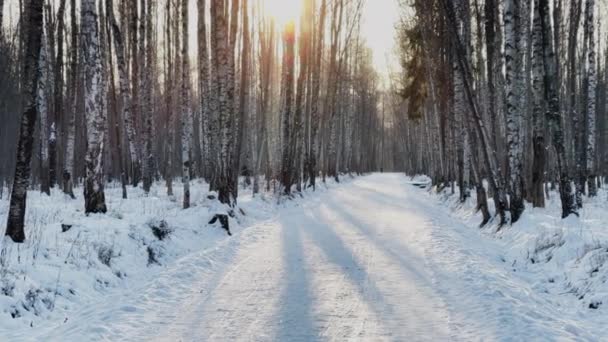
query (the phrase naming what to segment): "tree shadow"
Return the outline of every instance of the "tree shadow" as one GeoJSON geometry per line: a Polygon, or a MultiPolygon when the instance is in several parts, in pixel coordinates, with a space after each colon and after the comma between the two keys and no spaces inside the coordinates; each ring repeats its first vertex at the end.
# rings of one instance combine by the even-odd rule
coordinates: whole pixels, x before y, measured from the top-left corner
{"type": "Polygon", "coordinates": [[[304,258],[304,253],[300,228],[299,226],[294,226],[292,222],[284,222],[282,218],[282,241],[284,262],[286,269],[286,285],[280,301],[281,308],[279,312],[279,327],[274,340],[279,341],[314,341],[318,339],[318,328],[313,324],[311,309],[312,295],[309,285],[309,281],[304,258]]]}
{"type": "MultiPolygon", "coordinates": [[[[396,239],[387,239],[379,237],[377,233],[372,230],[365,224],[355,217],[345,208],[344,204],[340,204],[334,198],[327,198],[324,203],[330,211],[339,216],[347,223],[349,227],[355,228],[358,232],[364,236],[379,249],[388,254],[393,259],[399,263],[401,267],[406,271],[408,275],[415,275],[418,281],[426,283],[429,287],[433,285],[428,279],[423,271],[415,267],[413,261],[419,256],[414,256],[405,245],[398,243],[396,239]]],[[[400,211],[403,211],[403,207],[399,206],[400,211]]]]}
{"type": "MultiPolygon", "coordinates": [[[[364,265],[360,264],[354,257],[354,251],[347,247],[345,243],[335,232],[331,227],[320,223],[318,217],[309,216],[311,224],[302,231],[316,244],[331,263],[341,268],[345,277],[356,290],[359,294],[361,299],[366,302],[380,320],[384,317],[395,317],[394,305],[399,305],[399,303],[391,303],[387,302],[385,296],[378,287],[374,280],[370,277],[364,265]]],[[[389,325],[382,338],[390,338],[399,327],[407,324],[405,323],[391,325],[387,320],[381,323],[389,325]]]]}

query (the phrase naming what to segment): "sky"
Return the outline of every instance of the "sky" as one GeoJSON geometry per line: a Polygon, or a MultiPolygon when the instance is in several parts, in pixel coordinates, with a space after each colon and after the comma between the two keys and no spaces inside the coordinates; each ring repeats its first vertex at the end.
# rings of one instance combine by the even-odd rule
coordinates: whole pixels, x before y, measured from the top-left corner
{"type": "MultiPolygon", "coordinates": [[[[390,67],[395,68],[395,64],[396,59],[394,55],[395,37],[395,32],[394,25],[399,19],[399,11],[398,0],[364,0],[364,4],[362,18],[362,34],[373,53],[374,64],[378,73],[385,79],[389,72],[390,67]]],[[[282,17],[283,20],[288,20],[299,16],[301,5],[301,0],[264,0],[268,6],[267,10],[276,17],[282,17]]],[[[16,8],[10,4],[17,5],[17,0],[4,0],[8,10],[5,17],[9,17],[16,18],[16,8]]],[[[196,20],[191,20],[191,39],[190,43],[194,47],[196,43],[196,20]]],[[[196,0],[190,0],[189,5],[191,13],[196,13],[196,0]]],[[[197,50],[193,48],[193,54],[197,50]]]]}
{"type": "Polygon", "coordinates": [[[400,12],[397,0],[366,0],[363,11],[362,35],[366,38],[368,46],[372,49],[373,53],[374,64],[378,73],[385,79],[387,78],[390,68],[395,68],[396,59],[394,55],[395,37],[395,25],[398,21],[400,12]]]}

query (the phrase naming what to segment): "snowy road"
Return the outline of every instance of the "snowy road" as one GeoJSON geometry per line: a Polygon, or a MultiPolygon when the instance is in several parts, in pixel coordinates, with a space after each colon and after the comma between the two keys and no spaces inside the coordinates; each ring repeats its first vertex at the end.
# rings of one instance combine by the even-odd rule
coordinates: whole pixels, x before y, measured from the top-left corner
{"type": "Polygon", "coordinates": [[[553,340],[559,339],[594,340],[576,321],[550,303],[501,260],[499,246],[481,237],[479,233],[455,222],[421,190],[407,184],[407,177],[393,174],[362,177],[295,205],[291,204],[280,210],[275,218],[249,229],[213,250],[195,254],[183,259],[145,287],[111,298],[98,306],[87,308],[67,323],[43,333],[51,339],[74,340],[81,338],[117,341],[368,341],[553,340]]]}

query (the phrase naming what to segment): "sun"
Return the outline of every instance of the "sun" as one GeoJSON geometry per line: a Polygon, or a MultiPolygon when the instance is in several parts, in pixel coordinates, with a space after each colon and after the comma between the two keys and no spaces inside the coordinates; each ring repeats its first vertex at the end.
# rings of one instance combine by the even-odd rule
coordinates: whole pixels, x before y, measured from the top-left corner
{"type": "Polygon", "coordinates": [[[265,13],[269,16],[273,18],[278,25],[282,28],[289,22],[298,22],[301,11],[302,5],[302,0],[262,0],[262,4],[264,8],[265,13]]]}

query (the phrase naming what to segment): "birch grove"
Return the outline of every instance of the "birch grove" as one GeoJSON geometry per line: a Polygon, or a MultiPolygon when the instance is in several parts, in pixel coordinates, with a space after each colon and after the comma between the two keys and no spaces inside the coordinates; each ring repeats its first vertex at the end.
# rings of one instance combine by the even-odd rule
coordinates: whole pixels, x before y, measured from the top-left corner
{"type": "MultiPolygon", "coordinates": [[[[482,211],[487,197],[491,198],[501,226],[518,221],[528,207],[543,207],[553,191],[558,191],[563,218],[577,214],[590,197],[594,197],[604,182],[608,164],[606,153],[608,118],[608,102],[597,96],[606,92],[607,84],[605,34],[600,30],[601,14],[606,5],[590,0],[461,0],[457,1],[433,0],[402,4],[403,11],[414,10],[413,20],[403,21],[398,28],[401,67],[392,86],[397,101],[403,109],[395,109],[395,116],[402,116],[399,130],[407,143],[400,148],[406,156],[405,171],[410,174],[421,173],[430,175],[438,190],[449,189],[460,192],[461,200],[465,201],[473,187],[477,189],[478,206],[482,211]],[[475,181],[467,183],[469,171],[475,181]],[[463,121],[475,130],[466,130],[463,121]]],[[[482,226],[488,222],[485,212],[482,226]]]]}
{"type": "Polygon", "coordinates": [[[397,26],[396,61],[385,76],[375,69],[374,54],[362,32],[364,0],[300,0],[297,17],[272,16],[273,1],[221,0],[31,0],[0,2],[0,64],[7,72],[0,74],[0,158],[0,189],[11,189],[11,207],[6,234],[22,242],[27,188],[53,196],[58,184],[68,200],[83,201],[85,214],[104,214],[113,204],[105,199],[104,188],[121,185],[124,198],[139,187],[152,199],[160,188],[186,208],[196,208],[202,198],[221,202],[217,214],[223,223],[242,214],[238,202],[244,191],[256,196],[272,193],[281,199],[295,196],[328,180],[339,182],[346,177],[378,170],[430,175],[436,190],[458,193],[461,203],[475,197],[485,223],[496,222],[500,227],[517,222],[530,207],[544,207],[553,192],[559,195],[563,218],[577,214],[605,183],[608,169],[608,85],[606,33],[600,26],[606,5],[595,0],[415,0],[401,3],[403,20],[397,26]],[[199,182],[205,184],[205,194],[193,192],[199,182]],[[9,6],[20,9],[7,16],[9,6]]]}

